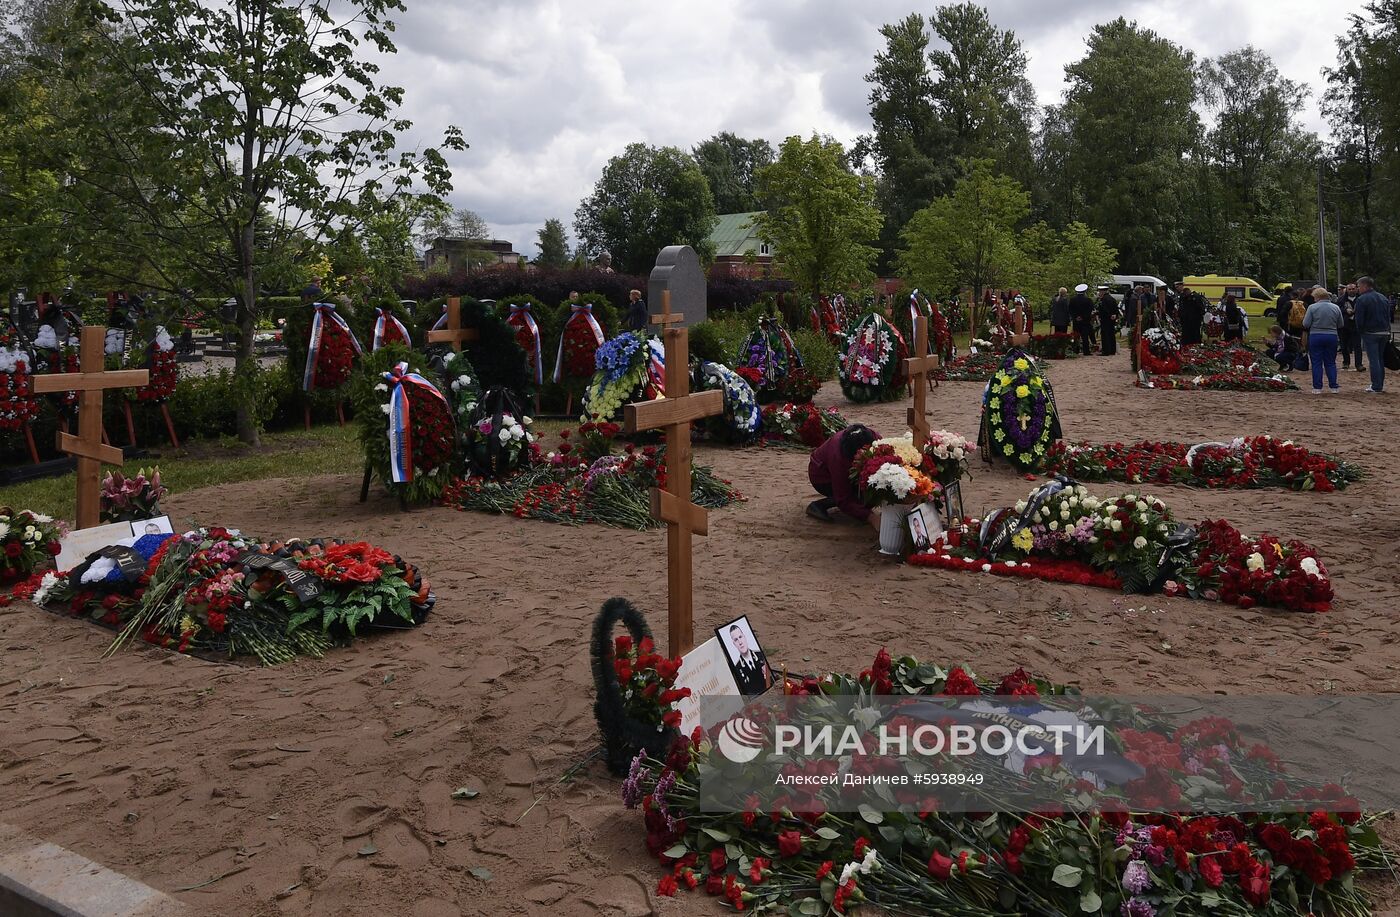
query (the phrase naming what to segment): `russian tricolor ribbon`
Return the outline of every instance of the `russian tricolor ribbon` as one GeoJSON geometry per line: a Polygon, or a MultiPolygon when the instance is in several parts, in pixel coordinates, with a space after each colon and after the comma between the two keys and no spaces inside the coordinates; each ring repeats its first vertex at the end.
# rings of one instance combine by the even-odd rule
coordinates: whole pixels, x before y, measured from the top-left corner
{"type": "Polygon", "coordinates": [[[647,366],[648,384],[659,398],[665,396],[665,352],[664,347],[658,339],[652,338],[647,340],[648,354],[648,362],[647,366]]]}
{"type": "Polygon", "coordinates": [[[361,356],[362,348],[346,321],[335,310],[335,304],[322,302],[314,304],[314,313],[309,340],[307,357],[303,381],[303,387],[305,391],[311,392],[315,381],[316,369],[326,322],[331,321],[340,327],[346,334],[356,354],[361,356]]]}
{"type": "Polygon", "coordinates": [[[530,303],[509,304],[509,315],[507,323],[518,327],[522,325],[529,329],[532,341],[533,351],[532,360],[535,372],[537,386],[543,383],[541,336],[537,322],[531,311],[530,303]]]}
{"type": "Polygon", "coordinates": [[[585,321],[591,330],[599,347],[605,342],[605,336],[602,328],[592,313],[592,305],[588,303],[575,303],[570,305],[571,313],[560,336],[560,341],[552,380],[556,383],[562,382],[563,369],[562,362],[564,344],[570,326],[577,321],[585,321]]]}
{"type": "Polygon", "coordinates": [[[381,374],[389,387],[389,402],[388,431],[391,478],[394,483],[405,483],[413,480],[412,447],[412,433],[408,385],[414,385],[442,401],[446,406],[447,400],[434,385],[419,374],[408,372],[408,362],[400,362],[391,371],[381,374]]]}
{"type": "Polygon", "coordinates": [[[372,351],[376,351],[385,345],[385,334],[390,322],[396,328],[400,336],[399,340],[407,344],[412,341],[406,328],[398,318],[389,311],[376,306],[376,318],[373,332],[372,345],[372,351]]]}

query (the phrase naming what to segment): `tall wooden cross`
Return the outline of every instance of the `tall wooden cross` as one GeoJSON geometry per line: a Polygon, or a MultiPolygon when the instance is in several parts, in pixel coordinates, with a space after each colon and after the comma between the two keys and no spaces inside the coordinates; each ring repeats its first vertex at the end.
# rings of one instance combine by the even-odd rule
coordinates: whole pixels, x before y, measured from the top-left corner
{"type": "Polygon", "coordinates": [[[916,448],[921,447],[930,432],[926,414],[927,377],[930,371],[941,366],[939,355],[928,352],[929,317],[919,314],[914,321],[914,348],[910,356],[902,363],[912,390],[914,405],[907,411],[907,420],[916,448]]]}
{"type": "Polygon", "coordinates": [[[665,396],[655,400],[625,406],[626,432],[664,428],[666,444],[666,488],[651,490],[651,517],[668,524],[668,650],[671,657],[682,655],[694,647],[693,628],[691,535],[708,535],[707,511],[691,502],[691,422],[723,413],[723,394],[719,390],[689,394],[688,328],[670,326],[685,319],[682,314],[670,312],[670,290],[661,294],[662,312],[651,317],[651,324],[662,326],[665,351],[665,396]]]}
{"type": "Polygon", "coordinates": [[[57,449],[77,457],[77,490],[76,523],[79,529],[97,526],[100,522],[100,476],[102,463],[120,465],[123,461],[122,450],[103,444],[102,423],[103,390],[110,388],[141,387],[149,384],[149,371],[145,369],[103,372],[106,328],[99,326],[86,326],[81,330],[80,357],[80,372],[40,375],[33,378],[33,390],[37,393],[77,391],[79,395],[78,436],[60,430],[57,437],[57,449]]]}
{"type": "Polygon", "coordinates": [[[452,297],[447,300],[445,328],[435,330],[430,330],[427,335],[427,343],[448,343],[460,354],[464,343],[479,340],[479,334],[476,329],[462,327],[460,298],[452,297]]]}

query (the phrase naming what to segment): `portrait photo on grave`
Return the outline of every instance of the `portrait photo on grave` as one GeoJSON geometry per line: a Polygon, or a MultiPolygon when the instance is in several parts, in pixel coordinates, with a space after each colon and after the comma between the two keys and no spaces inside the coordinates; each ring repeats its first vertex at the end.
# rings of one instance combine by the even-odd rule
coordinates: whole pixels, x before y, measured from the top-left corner
{"type": "Polygon", "coordinates": [[[133,521],[129,523],[132,536],[138,538],[145,535],[158,534],[174,534],[172,524],[168,516],[161,516],[148,519],[133,521]]]}
{"type": "Polygon", "coordinates": [[[944,531],[941,518],[937,509],[932,503],[926,502],[913,508],[906,517],[908,527],[915,550],[926,550],[944,531]]]}
{"type": "Polygon", "coordinates": [[[724,649],[726,657],[741,695],[748,697],[763,694],[776,683],[776,678],[761,646],[746,616],[742,616],[717,628],[715,632],[724,649]]]}

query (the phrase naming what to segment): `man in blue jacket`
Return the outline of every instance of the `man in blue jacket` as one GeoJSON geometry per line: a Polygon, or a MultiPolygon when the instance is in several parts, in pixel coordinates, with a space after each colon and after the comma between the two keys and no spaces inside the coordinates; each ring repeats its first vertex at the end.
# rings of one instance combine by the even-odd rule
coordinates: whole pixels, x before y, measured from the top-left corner
{"type": "Polygon", "coordinates": [[[1391,321],[1391,312],[1389,300],[1375,289],[1374,280],[1369,277],[1361,277],[1357,282],[1360,293],[1354,304],[1357,331],[1361,336],[1369,365],[1371,385],[1364,391],[1368,393],[1382,393],[1385,372],[1384,351],[1390,339],[1391,321]]]}

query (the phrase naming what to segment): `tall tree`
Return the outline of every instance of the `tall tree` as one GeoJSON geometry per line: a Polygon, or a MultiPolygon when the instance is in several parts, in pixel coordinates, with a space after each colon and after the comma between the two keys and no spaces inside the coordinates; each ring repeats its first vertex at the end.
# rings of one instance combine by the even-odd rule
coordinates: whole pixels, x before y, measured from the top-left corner
{"type": "Polygon", "coordinates": [[[1392,284],[1400,283],[1400,195],[1400,93],[1400,54],[1395,47],[1400,38],[1400,3],[1372,3],[1337,40],[1337,65],[1324,71],[1329,85],[1323,100],[1323,110],[1331,126],[1329,191],[1341,215],[1343,252],[1354,267],[1350,274],[1373,274],[1392,284]]]}
{"type": "Polygon", "coordinates": [[[1217,251],[1218,267],[1253,276],[1278,277],[1294,273],[1299,232],[1305,235],[1316,210],[1309,180],[1317,157],[1316,139],[1297,124],[1296,119],[1308,90],[1282,77],[1268,55],[1249,46],[1203,63],[1200,72],[1201,99],[1215,119],[1205,138],[1205,150],[1218,175],[1230,226],[1217,235],[1229,243],[1230,252],[1217,251]]]}
{"type": "Polygon", "coordinates": [[[608,161],[590,196],[581,203],[575,215],[575,232],[580,241],[579,250],[593,259],[605,253],[611,256],[614,267],[628,273],[644,273],[652,267],[659,249],[672,244],[691,244],[706,262],[714,256],[709,236],[716,219],[714,201],[704,174],[691,156],[674,147],[656,147],[634,142],[621,154],[608,161]]]}
{"type": "Polygon", "coordinates": [[[548,267],[564,267],[569,261],[566,232],[563,222],[556,218],[549,218],[538,232],[537,237],[538,257],[534,260],[537,265],[548,267]]]}
{"type": "Polygon", "coordinates": [[[1034,91],[1026,75],[1028,57],[1021,42],[1011,30],[1002,30],[993,24],[986,8],[970,1],[937,7],[929,25],[942,43],[928,54],[935,79],[934,96],[941,118],[953,134],[953,156],[965,157],[986,156],[991,150],[999,168],[1024,182],[1032,176],[1030,137],[1036,106],[1034,91]]]}
{"type": "Polygon", "coordinates": [[[418,234],[420,242],[424,247],[429,247],[438,237],[451,237],[475,240],[488,240],[492,237],[489,225],[486,220],[474,211],[464,208],[439,207],[425,209],[419,224],[418,234]]]}
{"type": "MultiPolygon", "coordinates": [[[[296,261],[308,257],[305,240],[356,227],[396,200],[438,201],[450,190],[450,171],[437,148],[401,153],[396,139],[411,123],[393,115],[403,90],[379,83],[379,67],[360,47],[367,42],[377,54],[393,53],[391,12],[404,9],[399,0],[237,0],[214,4],[193,0],[123,0],[115,7],[98,0],[81,0],[68,33],[73,46],[61,74],[63,89],[75,93],[72,130],[81,131],[82,158],[68,162],[73,179],[89,192],[89,212],[124,211],[141,219],[146,240],[168,245],[207,287],[237,293],[235,379],[246,394],[254,371],[253,336],[262,313],[261,292],[289,281],[296,261]],[[184,239],[213,235],[218,244],[193,248],[178,246],[184,239]],[[113,78],[94,82],[94,72],[113,78]]],[[[238,433],[245,442],[257,443],[259,434],[248,397],[238,397],[238,433]]],[[[446,148],[465,149],[460,132],[449,127],[442,142],[446,148]]]]}
{"type": "Polygon", "coordinates": [[[706,178],[713,196],[716,212],[721,214],[750,212],[763,208],[754,188],[756,171],[774,160],[773,146],[765,139],[746,140],[728,132],[721,132],[695,146],[692,155],[706,178]]]}
{"type": "Polygon", "coordinates": [[[1050,200],[1078,203],[1067,213],[1102,232],[1130,271],[1166,275],[1180,271],[1185,238],[1193,229],[1181,217],[1181,203],[1187,175],[1186,158],[1201,134],[1195,109],[1196,87],[1193,55],[1168,40],[1121,17],[1093,28],[1085,57],[1065,67],[1068,85],[1062,105],[1050,121],[1061,133],[1052,143],[1042,142],[1041,151],[1063,156],[1063,171],[1053,174],[1058,185],[1050,200]]]}
{"type": "Polygon", "coordinates": [[[954,174],[946,154],[950,134],[939,119],[934,100],[934,84],[928,60],[929,35],[924,17],[914,12],[897,23],[884,25],[879,29],[887,44],[875,57],[874,68],[864,79],[873,85],[868,101],[873,133],[857,140],[856,156],[873,158],[878,175],[877,194],[885,222],[880,239],[884,261],[889,261],[898,243],[898,234],[912,215],[949,187],[954,174]]]}
{"type": "Polygon", "coordinates": [[[1117,265],[1117,251],[1103,239],[1095,235],[1089,227],[1080,221],[1070,223],[1060,235],[1057,252],[1052,263],[1060,285],[1072,286],[1081,283],[1086,283],[1093,287],[1109,281],[1117,265]]]}
{"type": "Polygon", "coordinates": [[[1026,261],[1015,227],[1030,214],[1030,196],[1012,177],[996,174],[992,160],[979,159],[964,162],[965,173],[949,195],[936,199],[912,218],[902,234],[905,246],[898,257],[902,273],[915,286],[941,295],[971,288],[974,298],[980,300],[984,289],[1009,286],[1025,275],[1026,261]]]}
{"type": "Polygon", "coordinates": [[[758,189],[769,208],[754,219],[754,228],[764,240],[774,246],[782,270],[805,296],[816,296],[869,280],[878,250],[873,244],[879,235],[882,219],[875,201],[874,181],[870,177],[854,174],[847,165],[846,152],[840,142],[814,135],[808,141],[794,135],[783,142],[775,163],[758,170],[758,189]]]}

